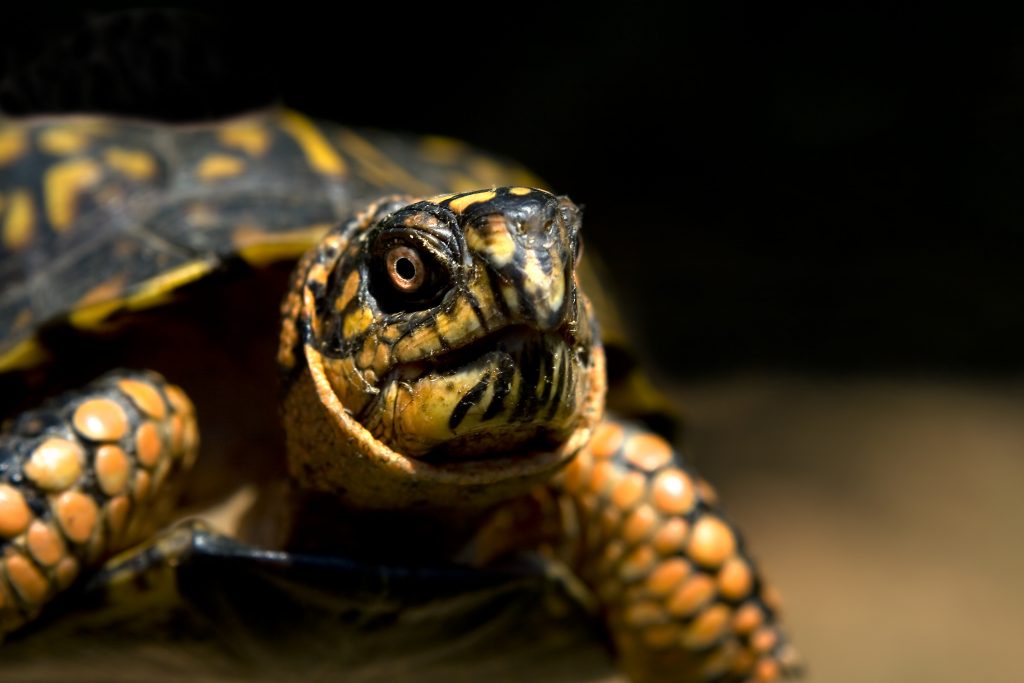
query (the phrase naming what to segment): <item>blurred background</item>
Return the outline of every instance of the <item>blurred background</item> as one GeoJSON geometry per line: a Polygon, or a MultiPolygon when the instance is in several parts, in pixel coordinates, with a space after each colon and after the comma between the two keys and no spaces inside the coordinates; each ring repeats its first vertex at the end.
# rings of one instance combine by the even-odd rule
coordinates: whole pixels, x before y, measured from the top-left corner
{"type": "Polygon", "coordinates": [[[462,9],[341,7],[327,14],[282,6],[241,12],[198,5],[167,9],[21,7],[6,16],[0,55],[0,110],[14,114],[89,110],[179,121],[224,116],[279,102],[318,117],[359,125],[453,136],[518,160],[585,207],[585,240],[603,259],[648,368],[686,412],[688,450],[722,495],[788,603],[788,624],[810,665],[810,682],[1022,681],[1024,666],[1016,653],[1024,630],[1024,401],[1024,193],[1024,24],[1021,17],[932,4],[791,10],[733,3],[674,3],[662,8],[533,8],[520,4],[462,9]]]}

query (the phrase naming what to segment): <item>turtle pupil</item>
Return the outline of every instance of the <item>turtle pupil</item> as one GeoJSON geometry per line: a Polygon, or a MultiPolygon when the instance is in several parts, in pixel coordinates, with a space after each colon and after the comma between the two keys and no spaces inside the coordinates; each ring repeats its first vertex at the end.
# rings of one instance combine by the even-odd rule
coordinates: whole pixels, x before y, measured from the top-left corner
{"type": "Polygon", "coordinates": [[[398,259],[395,264],[395,271],[399,277],[405,280],[413,280],[416,273],[416,267],[410,259],[403,257],[398,259]]]}

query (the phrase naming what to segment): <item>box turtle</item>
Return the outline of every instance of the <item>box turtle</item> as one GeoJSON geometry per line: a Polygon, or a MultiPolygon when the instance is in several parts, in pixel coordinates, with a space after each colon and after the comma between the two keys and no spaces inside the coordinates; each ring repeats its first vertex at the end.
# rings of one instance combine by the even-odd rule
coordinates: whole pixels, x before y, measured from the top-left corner
{"type": "Polygon", "coordinates": [[[0,121],[0,361],[5,427],[0,439],[0,621],[4,670],[27,680],[225,680],[597,680],[615,667],[633,682],[774,681],[797,671],[796,656],[778,626],[777,602],[709,486],[666,440],[629,416],[651,411],[651,393],[605,369],[627,357],[618,338],[598,339],[600,319],[582,287],[580,209],[567,198],[548,193],[523,169],[450,140],[351,129],[278,109],[224,122],[182,126],[84,116],[0,121]]]}

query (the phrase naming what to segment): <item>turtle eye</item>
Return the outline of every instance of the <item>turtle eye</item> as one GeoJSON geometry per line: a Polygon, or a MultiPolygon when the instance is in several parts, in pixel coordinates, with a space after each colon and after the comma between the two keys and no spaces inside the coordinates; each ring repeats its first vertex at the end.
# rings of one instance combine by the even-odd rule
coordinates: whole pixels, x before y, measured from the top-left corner
{"type": "Polygon", "coordinates": [[[426,269],[422,259],[416,251],[407,246],[398,246],[389,250],[386,256],[386,269],[392,285],[400,292],[407,293],[413,293],[420,289],[426,281],[426,269]]]}
{"type": "Polygon", "coordinates": [[[452,275],[444,253],[432,248],[426,241],[405,236],[383,235],[373,247],[370,287],[380,309],[387,313],[423,310],[438,304],[451,284],[452,275]]]}

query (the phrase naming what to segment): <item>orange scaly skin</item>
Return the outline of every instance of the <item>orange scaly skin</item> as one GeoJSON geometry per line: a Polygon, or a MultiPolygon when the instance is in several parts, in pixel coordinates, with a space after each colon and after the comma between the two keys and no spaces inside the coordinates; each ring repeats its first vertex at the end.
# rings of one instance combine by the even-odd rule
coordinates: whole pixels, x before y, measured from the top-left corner
{"type": "Polygon", "coordinates": [[[94,567],[113,554],[153,534],[167,519],[185,475],[195,461],[198,439],[194,411],[184,392],[154,373],[114,371],[81,390],[54,399],[37,410],[23,413],[0,438],[0,548],[0,636],[35,617],[46,603],[71,584],[81,572],[94,567]]]}
{"type": "Polygon", "coordinates": [[[551,493],[562,534],[555,551],[595,593],[608,623],[624,669],[636,683],[666,683],[670,681],[772,681],[797,669],[796,655],[777,625],[777,607],[771,589],[764,584],[739,535],[718,509],[715,493],[665,440],[627,423],[606,420],[596,431],[594,437],[560,477],[551,493]]]}

